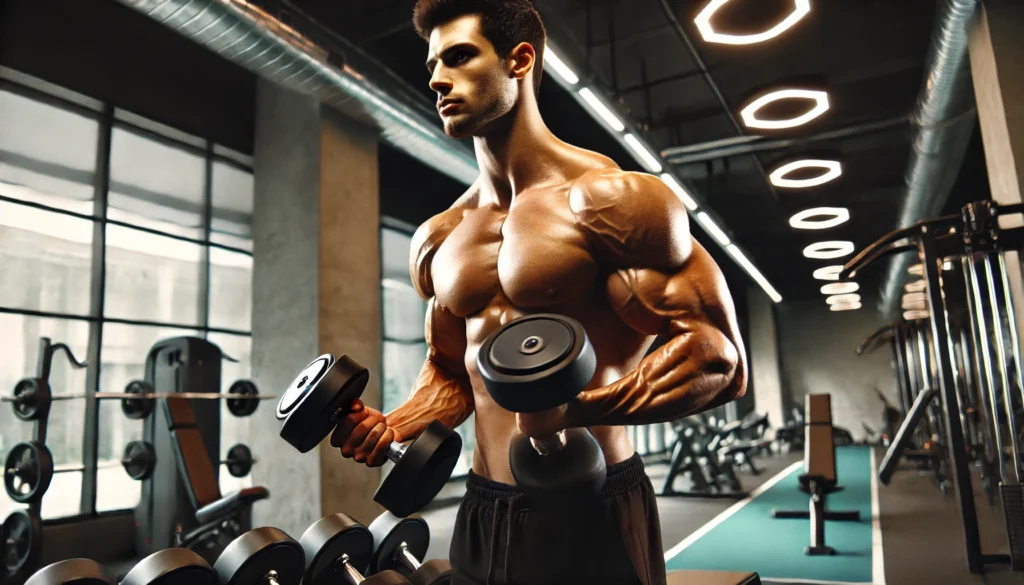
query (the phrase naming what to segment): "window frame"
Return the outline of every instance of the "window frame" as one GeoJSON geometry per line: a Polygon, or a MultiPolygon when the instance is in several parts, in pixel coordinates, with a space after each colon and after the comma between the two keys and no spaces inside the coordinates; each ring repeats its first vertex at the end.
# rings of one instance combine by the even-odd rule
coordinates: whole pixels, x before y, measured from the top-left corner
{"type": "Polygon", "coordinates": [[[210,326],[210,248],[217,248],[252,257],[253,251],[211,241],[213,201],[213,168],[216,161],[253,174],[252,157],[212,142],[207,138],[193,136],[106,103],[34,79],[0,67],[0,90],[94,119],[99,124],[96,165],[93,170],[93,211],[90,215],[2,195],[0,201],[91,221],[93,229],[90,275],[90,306],[88,315],[83,315],[0,306],[0,313],[85,322],[89,323],[86,375],[81,494],[78,514],[58,517],[62,519],[96,515],[99,438],[99,404],[94,395],[99,391],[104,325],[108,323],[198,331],[205,338],[212,332],[251,338],[251,331],[210,326]],[[202,239],[192,238],[108,218],[111,165],[112,135],[115,127],[123,128],[159,142],[203,157],[205,171],[202,210],[202,239]],[[200,245],[199,323],[166,322],[107,317],[104,312],[106,281],[106,228],[110,224],[200,245]]]}

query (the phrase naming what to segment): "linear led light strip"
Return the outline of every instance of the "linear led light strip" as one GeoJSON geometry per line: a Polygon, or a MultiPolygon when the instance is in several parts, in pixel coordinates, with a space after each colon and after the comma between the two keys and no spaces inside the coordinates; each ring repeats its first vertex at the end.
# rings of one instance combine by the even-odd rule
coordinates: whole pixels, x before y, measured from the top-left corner
{"type": "MultiPolygon", "coordinates": [[[[760,272],[731,240],[708,213],[698,210],[699,204],[671,173],[665,172],[661,161],[634,133],[626,132],[626,126],[613,110],[588,87],[584,87],[577,90],[578,95],[590,109],[608,128],[621,135],[623,141],[634,153],[638,161],[651,173],[661,173],[660,178],[680,199],[689,212],[694,212],[697,220],[726,251],[764,290],[775,303],[782,302],[782,297],[760,272]]],[[[548,44],[545,48],[544,58],[546,63],[559,79],[568,86],[575,86],[580,82],[580,78],[557,53],[548,44]]]]}

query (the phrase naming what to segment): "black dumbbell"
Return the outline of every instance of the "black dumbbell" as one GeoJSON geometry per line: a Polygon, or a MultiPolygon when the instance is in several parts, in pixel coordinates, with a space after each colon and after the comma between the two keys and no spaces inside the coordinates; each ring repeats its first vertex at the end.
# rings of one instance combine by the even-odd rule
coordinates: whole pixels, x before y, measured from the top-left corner
{"type": "Polygon", "coordinates": [[[222,585],[300,585],[305,565],[305,559],[302,546],[282,531],[272,527],[264,527],[249,531],[238,537],[227,546],[218,558],[214,566],[222,585]]]}
{"type": "Polygon", "coordinates": [[[182,548],[170,548],[151,554],[133,567],[121,581],[121,585],[218,585],[218,575],[209,564],[194,551],[182,548]]]}
{"type": "Polygon", "coordinates": [[[75,558],[58,562],[47,566],[33,574],[25,583],[25,585],[118,585],[117,581],[109,571],[101,564],[93,560],[82,558],[75,558]]]}
{"type": "MultiPolygon", "coordinates": [[[[217,585],[217,577],[211,566],[195,553],[187,549],[173,548],[157,552],[140,561],[123,579],[119,585],[217,585]]],[[[90,559],[76,558],[55,563],[44,568],[34,574],[24,585],[118,585],[118,582],[103,565],[90,559]]]]}
{"type": "MultiPolygon", "coordinates": [[[[515,413],[534,413],[565,405],[586,388],[596,372],[596,355],[582,325],[576,320],[556,314],[535,314],[513,320],[489,335],[478,352],[477,363],[488,392],[500,407],[515,413]]],[[[515,480],[535,505],[599,494],[604,485],[607,473],[604,453],[587,428],[575,428],[561,431],[550,437],[535,439],[522,434],[515,437],[510,446],[510,464],[515,480]]]]}
{"type": "Polygon", "coordinates": [[[368,577],[363,577],[369,565],[374,548],[373,538],[369,530],[345,514],[338,513],[324,517],[309,528],[300,539],[307,561],[306,570],[303,579],[303,585],[337,585],[343,583],[350,585],[409,585],[410,581],[395,571],[385,570],[368,577]]]}
{"type": "MultiPolygon", "coordinates": [[[[326,353],[310,363],[295,379],[282,396],[277,407],[277,418],[282,421],[281,436],[301,452],[308,452],[323,441],[349,412],[354,401],[361,396],[369,377],[368,370],[347,356],[336,357],[326,353]]],[[[374,495],[374,500],[398,516],[406,516],[419,510],[433,499],[448,480],[461,454],[462,442],[460,435],[438,421],[433,421],[408,447],[394,441],[387,451],[387,458],[396,463],[374,495]]]]}
{"type": "Polygon", "coordinates": [[[376,518],[368,527],[376,545],[370,564],[371,572],[394,571],[406,576],[412,585],[447,585],[451,579],[452,568],[449,561],[438,559],[422,562],[429,546],[430,536],[428,524],[421,518],[398,518],[389,512],[385,512],[376,518]]]}

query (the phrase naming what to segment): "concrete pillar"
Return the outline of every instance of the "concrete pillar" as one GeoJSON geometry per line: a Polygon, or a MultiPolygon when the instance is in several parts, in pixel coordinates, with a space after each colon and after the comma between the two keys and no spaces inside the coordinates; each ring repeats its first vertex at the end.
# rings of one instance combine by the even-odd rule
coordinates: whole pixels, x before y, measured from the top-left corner
{"type": "Polygon", "coordinates": [[[781,381],[778,343],[774,308],[771,300],[758,288],[748,288],[749,331],[748,352],[751,356],[750,371],[750,386],[753,390],[755,409],[759,414],[768,413],[772,428],[781,427],[785,420],[784,413],[785,400],[781,381]]]}
{"type": "MultiPolygon", "coordinates": [[[[1023,203],[1022,180],[1024,176],[1024,65],[1024,5],[1015,0],[993,0],[979,4],[976,17],[970,30],[969,49],[975,94],[992,197],[995,202],[1006,205],[1023,203]]],[[[1018,331],[1024,329],[1024,280],[1019,253],[1009,251],[1005,256],[1008,277],[1016,310],[1018,331]]],[[[1005,228],[1024,225],[1019,215],[1008,220],[1001,220],[1000,225],[1005,228]]]]}
{"type": "MultiPolygon", "coordinates": [[[[254,164],[255,173],[252,370],[256,382],[268,393],[280,394],[306,364],[321,353],[348,354],[371,370],[371,378],[363,397],[370,405],[380,406],[379,366],[381,358],[377,134],[320,105],[316,100],[260,80],[257,90],[257,115],[254,164]]],[[[266,429],[250,438],[254,455],[259,462],[253,469],[253,485],[269,488],[270,501],[255,508],[254,525],[272,525],[297,538],[309,525],[326,514],[343,511],[368,524],[382,509],[371,500],[382,472],[342,458],[326,441],[312,452],[301,454],[279,437],[279,424],[274,415],[275,405],[257,410],[253,428],[266,429]]]]}

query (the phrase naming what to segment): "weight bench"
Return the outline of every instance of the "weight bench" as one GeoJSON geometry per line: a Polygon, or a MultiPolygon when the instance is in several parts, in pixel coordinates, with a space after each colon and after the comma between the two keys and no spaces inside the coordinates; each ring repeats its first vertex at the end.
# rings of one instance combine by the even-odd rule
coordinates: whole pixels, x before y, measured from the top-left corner
{"type": "Polygon", "coordinates": [[[169,428],[172,448],[183,485],[195,512],[195,519],[199,526],[179,538],[176,546],[193,550],[205,558],[220,553],[213,550],[223,538],[236,536],[249,529],[251,522],[251,510],[254,503],[269,497],[269,491],[263,487],[246,488],[224,495],[220,493],[217,470],[210,458],[197,424],[193,408],[189,400],[171,400],[163,399],[161,403],[169,428]]]}
{"type": "Polygon", "coordinates": [[[811,544],[805,550],[806,555],[832,555],[836,551],[825,544],[825,520],[844,521],[860,521],[859,511],[827,511],[826,506],[827,494],[842,490],[838,485],[835,461],[835,447],[829,394],[810,394],[805,397],[806,411],[804,473],[799,476],[800,490],[810,494],[810,503],[808,511],[773,510],[773,517],[782,519],[789,518],[810,518],[811,544]]]}
{"type": "Polygon", "coordinates": [[[760,585],[761,581],[757,572],[736,572],[689,570],[680,570],[667,573],[667,585],[760,585]]]}

